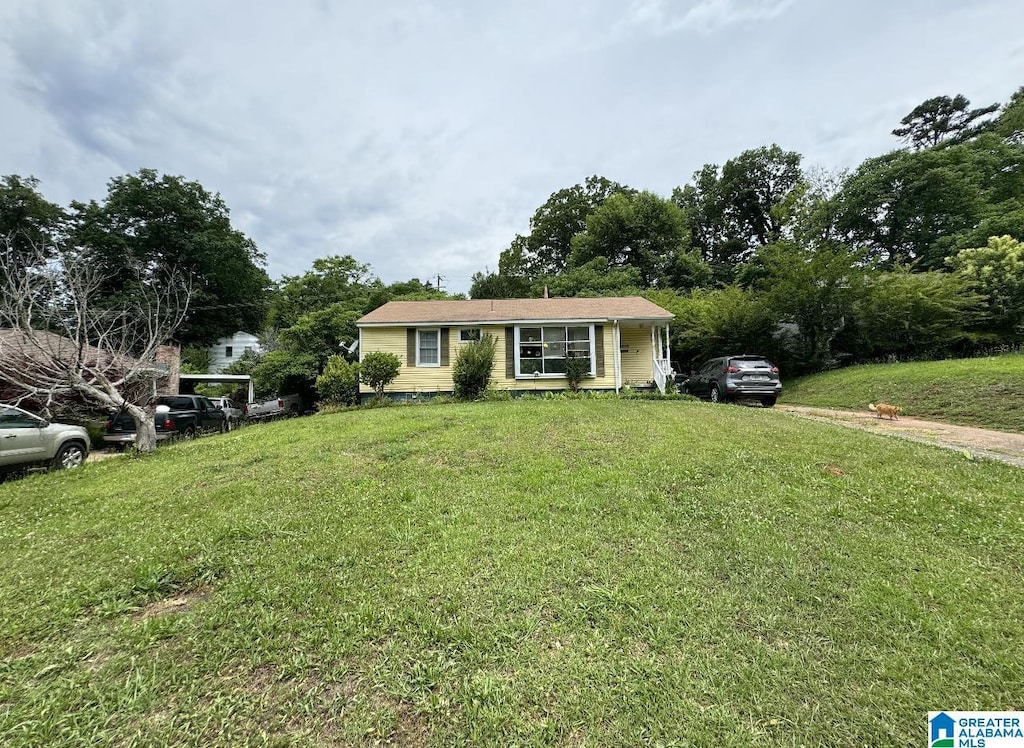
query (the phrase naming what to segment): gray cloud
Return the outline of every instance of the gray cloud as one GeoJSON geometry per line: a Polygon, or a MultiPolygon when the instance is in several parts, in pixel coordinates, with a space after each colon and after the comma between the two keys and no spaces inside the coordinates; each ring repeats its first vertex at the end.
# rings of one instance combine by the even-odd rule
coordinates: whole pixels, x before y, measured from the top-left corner
{"type": "Polygon", "coordinates": [[[775,19],[797,0],[701,0],[687,4],[674,3],[669,0],[632,0],[629,20],[636,25],[647,26],[655,33],[667,33],[690,29],[708,33],[740,23],[747,23],[775,19]]]}
{"type": "Polygon", "coordinates": [[[265,251],[272,276],[302,273],[316,257],[350,253],[388,281],[441,274],[453,290],[466,290],[473,271],[496,267],[498,256],[549,194],[596,174],[667,195],[705,162],[722,162],[743,150],[773,142],[802,152],[811,166],[846,167],[898,145],[889,132],[903,114],[929,95],[961,92],[980,104],[1005,99],[1022,83],[1018,35],[1024,10],[1015,0],[980,0],[967,7],[952,1],[810,3],[791,0],[638,0],[628,5],[608,0],[579,4],[398,0],[377,7],[312,0],[285,5],[264,0],[143,4],[117,0],[11,0],[0,8],[0,173],[36,174],[53,200],[102,198],[108,179],[146,166],[195,179],[223,196],[236,222],[265,251]]]}

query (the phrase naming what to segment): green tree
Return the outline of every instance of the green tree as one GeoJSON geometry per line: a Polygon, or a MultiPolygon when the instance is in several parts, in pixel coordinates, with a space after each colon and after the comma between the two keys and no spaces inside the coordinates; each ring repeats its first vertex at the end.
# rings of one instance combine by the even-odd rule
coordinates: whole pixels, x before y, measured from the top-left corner
{"type": "Polygon", "coordinates": [[[783,239],[798,206],[804,187],[800,153],[785,151],[777,145],[772,146],[749,150],[726,162],[722,169],[721,188],[726,205],[726,213],[749,249],[768,245],[783,239]]]}
{"type": "Polygon", "coordinates": [[[266,353],[260,357],[251,372],[254,388],[257,398],[266,398],[281,394],[299,394],[311,402],[313,398],[315,383],[319,370],[317,359],[309,354],[282,349],[266,353]]]}
{"type": "Polygon", "coordinates": [[[535,298],[542,297],[546,289],[549,296],[565,298],[583,296],[619,296],[636,294],[643,286],[642,280],[639,270],[632,266],[620,267],[611,267],[605,258],[599,257],[591,261],[557,275],[540,278],[532,284],[530,296],[535,298]]]}
{"type": "Polygon", "coordinates": [[[866,161],[850,176],[839,197],[838,228],[851,244],[866,251],[869,257],[885,269],[909,263],[917,271],[945,269],[945,259],[963,245],[962,237],[977,238],[976,229],[980,226],[1012,228],[1024,215],[1020,196],[1024,194],[1024,148],[1012,145],[992,134],[984,134],[967,143],[913,152],[896,152],[866,161]]]}
{"type": "Polygon", "coordinates": [[[576,268],[603,257],[610,267],[630,267],[639,271],[641,284],[646,288],[670,285],[672,271],[680,255],[688,249],[684,246],[685,216],[675,204],[649,191],[629,194],[621,193],[611,196],[586,218],[586,230],[573,238],[569,265],[576,268]]]}
{"type": "Polygon", "coordinates": [[[499,263],[499,274],[503,276],[519,276],[533,279],[560,273],[568,267],[573,237],[585,230],[588,216],[614,194],[629,193],[634,191],[618,183],[596,175],[586,179],[584,183],[553,193],[545,203],[538,208],[530,220],[530,234],[517,236],[508,249],[502,252],[499,263]]]}
{"type": "Polygon", "coordinates": [[[302,315],[292,326],[280,331],[280,346],[284,349],[312,356],[317,362],[318,367],[323,367],[330,357],[340,354],[342,343],[348,344],[358,338],[358,330],[355,323],[363,314],[362,309],[350,309],[345,302],[338,302],[302,315]]]}
{"type": "Polygon", "coordinates": [[[358,334],[353,321],[390,300],[413,300],[446,299],[452,297],[415,278],[386,285],[372,274],[370,267],[347,255],[314,259],[312,269],[303,274],[283,277],[274,291],[267,317],[268,326],[279,331],[280,343],[315,353],[322,361],[337,352],[339,340],[351,341],[358,334]]]}
{"type": "Polygon", "coordinates": [[[212,365],[212,356],[207,348],[199,346],[189,346],[182,349],[181,354],[181,369],[182,373],[205,374],[209,372],[212,365]]]}
{"type": "Polygon", "coordinates": [[[672,199],[683,211],[686,217],[690,245],[701,254],[702,259],[715,267],[732,267],[736,255],[746,251],[726,216],[726,206],[717,165],[708,164],[693,174],[693,183],[674,189],[672,199]]]}
{"type": "Polygon", "coordinates": [[[349,255],[320,258],[313,261],[312,269],[301,275],[284,276],[278,284],[267,311],[267,324],[273,328],[284,329],[296,324],[303,315],[340,303],[343,308],[359,310],[365,306],[373,279],[368,265],[359,262],[349,255]]]}
{"type": "Polygon", "coordinates": [[[64,231],[67,217],[62,208],[46,200],[39,191],[39,181],[33,177],[23,178],[16,175],[8,175],[0,178],[0,246],[12,254],[12,267],[22,267],[40,251],[50,258],[54,255],[56,245],[64,231]]]}
{"type": "Polygon", "coordinates": [[[963,142],[984,129],[983,124],[977,121],[999,109],[999,103],[975,109],[969,109],[970,103],[966,97],[958,94],[954,97],[940,96],[928,99],[917,106],[900,121],[902,126],[892,130],[893,134],[905,140],[915,149],[931,148],[945,142],[963,142]]]}
{"type": "Polygon", "coordinates": [[[748,259],[757,248],[776,242],[790,235],[794,218],[798,214],[806,188],[801,168],[801,155],[774,145],[745,151],[721,167],[709,163],[693,175],[693,183],[674,190],[672,199],[685,213],[689,245],[699,252],[703,260],[709,263],[718,282],[731,282],[738,265],[748,259]]]}
{"type": "Polygon", "coordinates": [[[238,358],[222,370],[226,374],[243,375],[251,375],[265,353],[261,355],[250,350],[244,352],[242,356],[238,358]]]}
{"type": "Polygon", "coordinates": [[[978,337],[974,330],[980,320],[983,298],[969,291],[965,279],[950,273],[932,272],[912,273],[905,266],[890,272],[878,272],[869,274],[854,301],[848,327],[841,333],[842,343],[855,360],[874,360],[882,357],[937,356],[960,351],[978,337]]]}
{"type": "Polygon", "coordinates": [[[386,386],[397,378],[401,369],[401,359],[393,353],[376,351],[364,355],[360,363],[360,380],[374,389],[377,399],[383,399],[386,386]]]}
{"type": "Polygon", "coordinates": [[[837,246],[807,250],[791,242],[781,242],[761,248],[750,265],[757,268],[757,277],[749,284],[763,295],[764,302],[777,315],[780,322],[792,325],[787,336],[791,366],[796,371],[815,371],[830,367],[836,362],[832,342],[843,328],[862,280],[859,257],[844,247],[837,246]]]}
{"type": "Polygon", "coordinates": [[[1024,337],[1024,244],[1010,236],[990,237],[987,246],[962,250],[948,260],[949,265],[975,288],[987,297],[992,321],[995,328],[1004,339],[1019,340],[1024,337]]]}
{"type": "Polygon", "coordinates": [[[472,281],[469,293],[470,298],[477,299],[498,299],[527,298],[531,296],[530,281],[524,276],[503,275],[499,273],[489,273],[477,272],[472,277],[472,281]]]}
{"type": "Polygon", "coordinates": [[[489,385],[493,371],[497,345],[497,339],[491,335],[485,335],[479,340],[463,345],[459,349],[452,367],[452,374],[455,397],[464,400],[474,400],[482,396],[489,385]]]}
{"type": "Polygon", "coordinates": [[[466,298],[461,294],[449,294],[435,288],[429,283],[423,283],[415,278],[408,281],[401,281],[386,285],[376,279],[368,286],[368,296],[363,308],[364,314],[390,301],[418,301],[460,299],[466,298]]]}
{"type": "Polygon", "coordinates": [[[704,360],[727,351],[758,353],[776,358],[777,346],[775,335],[778,325],[778,316],[757,292],[732,285],[717,289],[698,289],[689,294],[681,294],[672,290],[646,291],[644,296],[675,315],[671,343],[673,358],[686,369],[694,367],[704,360]]]}
{"type": "Polygon", "coordinates": [[[831,170],[819,168],[812,168],[805,175],[804,190],[792,214],[790,232],[793,240],[803,247],[814,248],[842,243],[843,238],[838,228],[840,204],[839,197],[850,174],[845,170],[831,170]]]}
{"type": "MultiPolygon", "coordinates": [[[[619,296],[636,294],[643,286],[640,272],[635,267],[610,267],[606,258],[598,257],[578,267],[572,267],[558,274],[540,276],[531,280],[524,277],[476,273],[469,293],[473,299],[502,298],[541,298],[546,293],[552,297],[602,296],[611,295],[619,296]]],[[[700,276],[700,267],[687,267],[686,262],[692,260],[692,256],[678,258],[672,272],[682,275],[689,270],[700,276]]]]}
{"type": "Polygon", "coordinates": [[[231,225],[229,210],[220,196],[206,191],[199,183],[176,176],[160,175],[152,169],[142,169],[138,173],[111,179],[104,202],[72,203],[72,238],[85,257],[103,271],[102,295],[113,300],[130,294],[137,279],[132,269],[139,264],[173,268],[192,277],[194,295],[189,318],[180,333],[182,343],[204,345],[239,329],[258,329],[262,326],[270,281],[263,268],[265,258],[250,239],[231,225]]]}
{"type": "Polygon", "coordinates": [[[1024,87],[1020,87],[1003,107],[992,126],[992,131],[1009,143],[1019,146],[1024,146],[1024,87]]]}

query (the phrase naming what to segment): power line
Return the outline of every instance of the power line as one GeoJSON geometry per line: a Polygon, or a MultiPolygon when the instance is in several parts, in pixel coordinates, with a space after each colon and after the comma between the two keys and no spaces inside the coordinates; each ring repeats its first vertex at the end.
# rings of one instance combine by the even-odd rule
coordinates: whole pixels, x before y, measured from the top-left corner
{"type": "MultiPolygon", "coordinates": [[[[198,306],[194,305],[189,305],[189,311],[208,311],[224,309],[245,308],[249,308],[269,305],[272,301],[270,299],[263,301],[241,302],[235,302],[223,304],[198,306]]],[[[330,295],[303,295],[294,301],[305,303],[336,303],[348,300],[344,296],[330,295]]],[[[450,280],[446,276],[436,276],[439,281],[445,281],[450,280]]],[[[442,289],[436,288],[432,290],[444,291],[442,289]]]]}

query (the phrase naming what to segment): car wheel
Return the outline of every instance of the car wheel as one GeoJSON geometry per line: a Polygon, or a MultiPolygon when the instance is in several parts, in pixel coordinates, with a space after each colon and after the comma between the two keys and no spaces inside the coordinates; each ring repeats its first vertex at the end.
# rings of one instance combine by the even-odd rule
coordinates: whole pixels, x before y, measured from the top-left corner
{"type": "Polygon", "coordinates": [[[292,404],[290,409],[290,413],[291,417],[298,417],[299,415],[299,409],[298,405],[294,404],[292,404]]]}
{"type": "Polygon", "coordinates": [[[717,384],[712,384],[710,390],[710,401],[713,403],[722,403],[727,402],[725,398],[721,393],[717,384]]]}
{"type": "Polygon", "coordinates": [[[196,438],[196,432],[193,426],[189,426],[182,432],[181,437],[182,439],[188,441],[196,438]]]}
{"type": "Polygon", "coordinates": [[[220,433],[226,433],[231,431],[231,422],[229,418],[225,418],[221,423],[219,427],[220,433]]]}
{"type": "Polygon", "coordinates": [[[763,407],[767,408],[771,408],[775,405],[777,401],[777,397],[767,397],[762,399],[762,403],[763,407]]]}
{"type": "Polygon", "coordinates": [[[52,466],[55,470],[68,469],[72,469],[80,466],[85,462],[87,454],[85,446],[78,442],[72,442],[64,445],[53,459],[52,466]]]}

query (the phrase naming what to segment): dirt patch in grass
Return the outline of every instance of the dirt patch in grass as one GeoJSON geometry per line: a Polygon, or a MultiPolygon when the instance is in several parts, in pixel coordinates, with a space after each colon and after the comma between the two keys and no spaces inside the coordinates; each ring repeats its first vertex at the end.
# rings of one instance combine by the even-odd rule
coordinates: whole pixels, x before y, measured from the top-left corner
{"type": "Polygon", "coordinates": [[[109,650],[105,649],[94,653],[83,661],[83,667],[90,672],[100,672],[108,662],[113,658],[113,653],[109,650]]]}
{"type": "Polygon", "coordinates": [[[138,612],[137,616],[140,620],[144,620],[170,614],[188,612],[195,604],[204,600],[209,596],[209,590],[205,588],[200,588],[175,595],[171,597],[155,601],[145,606],[138,612]]]}
{"type": "Polygon", "coordinates": [[[2,656],[2,661],[8,663],[30,658],[36,654],[37,650],[29,645],[19,645],[10,652],[2,656]]]}

